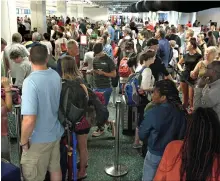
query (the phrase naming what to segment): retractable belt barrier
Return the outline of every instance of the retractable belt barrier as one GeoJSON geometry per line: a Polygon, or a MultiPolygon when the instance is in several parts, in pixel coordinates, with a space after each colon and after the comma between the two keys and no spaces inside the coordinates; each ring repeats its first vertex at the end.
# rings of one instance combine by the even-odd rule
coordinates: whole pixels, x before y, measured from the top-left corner
{"type": "Polygon", "coordinates": [[[119,144],[120,138],[119,134],[120,128],[121,110],[121,100],[120,100],[116,102],[116,126],[115,143],[115,155],[114,164],[109,166],[106,166],[105,169],[106,174],[107,174],[114,177],[120,177],[126,175],[128,172],[128,170],[126,166],[121,164],[119,164],[119,149],[120,145],[119,144]]]}

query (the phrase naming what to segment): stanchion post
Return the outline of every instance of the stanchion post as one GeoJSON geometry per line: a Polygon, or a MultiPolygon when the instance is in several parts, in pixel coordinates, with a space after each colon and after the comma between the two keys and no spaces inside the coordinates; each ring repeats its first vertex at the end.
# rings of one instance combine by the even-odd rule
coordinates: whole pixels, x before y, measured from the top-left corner
{"type": "Polygon", "coordinates": [[[120,112],[120,106],[121,102],[117,101],[116,106],[116,121],[115,136],[115,158],[114,165],[117,171],[118,171],[119,157],[119,135],[120,131],[119,133],[120,129],[120,115],[121,117],[120,112]]]}
{"type": "Polygon", "coordinates": [[[119,152],[120,144],[119,146],[120,138],[120,127],[121,111],[121,101],[117,101],[116,104],[116,124],[115,145],[115,155],[114,164],[106,167],[105,170],[106,174],[107,174],[114,177],[120,177],[126,175],[128,173],[127,168],[126,166],[119,164],[119,152]]]}
{"type": "Polygon", "coordinates": [[[116,101],[116,87],[113,87],[113,104],[115,107],[116,101]]]}
{"type": "Polygon", "coordinates": [[[15,111],[16,125],[17,141],[18,152],[19,158],[19,162],[20,164],[21,156],[21,149],[20,145],[21,129],[21,105],[15,105],[15,111]]]}

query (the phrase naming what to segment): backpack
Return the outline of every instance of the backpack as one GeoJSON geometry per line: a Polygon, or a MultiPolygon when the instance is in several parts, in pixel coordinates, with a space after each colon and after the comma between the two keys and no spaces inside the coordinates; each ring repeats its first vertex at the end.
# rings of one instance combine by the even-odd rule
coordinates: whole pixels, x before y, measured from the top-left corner
{"type": "Polygon", "coordinates": [[[86,110],[88,106],[88,98],[86,93],[84,89],[80,84],[79,80],[75,79],[77,80],[63,80],[62,85],[62,87],[60,99],[60,104],[59,108],[58,117],[60,122],[64,127],[69,129],[74,132],[76,124],[81,122],[82,118],[85,116],[86,110]]]}
{"type": "Polygon", "coordinates": [[[125,85],[125,95],[126,101],[129,106],[135,106],[133,105],[137,106],[140,105],[141,101],[141,98],[139,93],[138,92],[138,88],[139,90],[142,79],[142,73],[146,67],[144,67],[138,72],[137,72],[129,77],[129,78],[126,84],[125,85]]]}
{"type": "Polygon", "coordinates": [[[127,63],[129,59],[130,55],[131,57],[131,53],[127,56],[126,57],[126,52],[123,52],[123,57],[121,61],[120,60],[119,71],[119,76],[121,77],[125,77],[126,78],[127,76],[128,78],[131,73],[131,71],[127,63]]]}

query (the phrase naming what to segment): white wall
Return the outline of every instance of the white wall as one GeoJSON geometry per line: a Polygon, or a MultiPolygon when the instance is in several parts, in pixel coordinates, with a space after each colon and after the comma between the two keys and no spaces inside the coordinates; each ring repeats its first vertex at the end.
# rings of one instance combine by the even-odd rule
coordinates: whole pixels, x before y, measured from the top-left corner
{"type": "Polygon", "coordinates": [[[210,20],[214,21],[212,22],[216,22],[218,23],[217,25],[219,28],[220,24],[220,8],[213,8],[211,9],[210,9],[198,12],[197,15],[197,19],[200,23],[202,25],[207,25],[210,20]]]}
{"type": "Polygon", "coordinates": [[[1,28],[1,37],[5,39],[9,45],[12,41],[12,35],[17,32],[17,26],[16,9],[16,5],[15,1],[12,0],[8,1],[5,0],[1,1],[1,23],[2,21],[1,28]]]}
{"type": "Polygon", "coordinates": [[[189,20],[190,22],[191,20],[192,25],[195,21],[196,19],[196,13],[179,13],[180,16],[179,17],[178,23],[181,24],[187,24],[189,20]]]}
{"type": "Polygon", "coordinates": [[[88,8],[84,7],[83,12],[84,17],[87,17],[91,19],[91,20],[98,21],[102,21],[100,20],[107,21],[108,19],[108,9],[106,8],[88,8]]]}
{"type": "Polygon", "coordinates": [[[67,16],[71,17],[69,18],[75,17],[76,18],[77,17],[77,13],[78,11],[76,6],[67,6],[67,16]]]}

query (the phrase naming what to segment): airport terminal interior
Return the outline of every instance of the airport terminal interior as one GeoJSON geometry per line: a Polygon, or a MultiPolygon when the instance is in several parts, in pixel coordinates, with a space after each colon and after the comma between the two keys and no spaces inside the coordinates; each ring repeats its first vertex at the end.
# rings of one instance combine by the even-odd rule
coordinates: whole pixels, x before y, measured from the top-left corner
{"type": "Polygon", "coordinates": [[[220,1],[174,1],[122,0],[1,0],[1,7],[1,160],[1,181],[8,181],[158,181],[220,181],[220,45],[220,1]]]}

